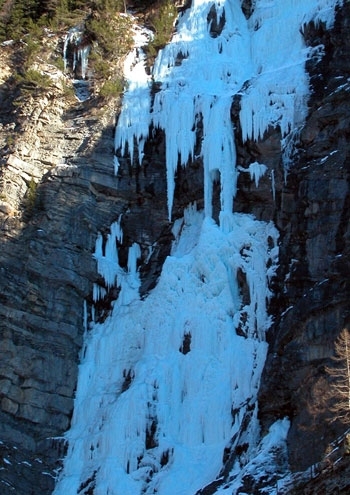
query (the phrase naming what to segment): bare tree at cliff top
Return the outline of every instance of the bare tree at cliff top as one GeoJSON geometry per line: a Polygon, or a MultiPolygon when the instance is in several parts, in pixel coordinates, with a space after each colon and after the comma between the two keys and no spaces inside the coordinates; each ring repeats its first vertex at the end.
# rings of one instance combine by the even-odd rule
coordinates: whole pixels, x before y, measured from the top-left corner
{"type": "Polygon", "coordinates": [[[333,358],[334,366],[325,368],[327,372],[331,377],[331,394],[335,401],[333,406],[331,407],[331,411],[335,413],[334,420],[339,419],[350,426],[350,331],[346,328],[344,328],[335,342],[335,354],[333,358]]]}

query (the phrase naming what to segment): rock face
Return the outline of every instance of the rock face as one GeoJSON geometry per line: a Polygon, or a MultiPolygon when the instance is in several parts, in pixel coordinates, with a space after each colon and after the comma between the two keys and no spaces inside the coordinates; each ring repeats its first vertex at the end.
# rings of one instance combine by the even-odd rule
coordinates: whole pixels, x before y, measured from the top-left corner
{"type": "MultiPolygon", "coordinates": [[[[115,118],[118,111],[118,100],[105,103],[97,98],[81,103],[64,98],[62,83],[54,84],[47,93],[26,95],[18,111],[11,104],[14,95],[13,86],[7,78],[13,70],[10,45],[2,56],[3,89],[1,93],[3,137],[0,176],[1,191],[0,204],[1,251],[0,260],[0,364],[0,444],[3,456],[0,490],[2,494],[13,493],[21,494],[39,493],[52,493],[56,470],[64,451],[64,442],[59,438],[69,428],[85,321],[90,317],[93,283],[99,281],[93,254],[98,231],[108,235],[110,225],[122,214],[129,228],[124,227],[124,253],[132,242],[139,242],[146,263],[142,269],[146,273],[141,290],[144,294],[155,284],[163,261],[169,251],[171,237],[167,213],[165,170],[163,162],[164,150],[161,138],[156,136],[147,145],[152,158],[142,171],[126,160],[116,178],[113,168],[115,118]]],[[[112,292],[96,305],[96,317],[102,321],[109,309],[111,300],[118,296],[112,292]]],[[[128,262],[121,249],[121,265],[128,262]]],[[[56,71],[55,76],[64,77],[56,71]]]]}
{"type": "MultiPolygon", "coordinates": [[[[97,232],[108,234],[109,225],[123,214],[124,239],[120,262],[126,264],[126,247],[137,241],[142,249],[141,273],[143,297],[155,285],[172,238],[167,209],[163,135],[156,131],[146,145],[142,169],[124,158],[117,177],[113,172],[113,140],[118,101],[103,103],[93,98],[81,104],[62,99],[62,85],[58,84],[44,95],[27,98],[17,112],[11,105],[13,89],[9,78],[12,70],[11,47],[7,47],[1,57],[1,99],[2,143],[0,177],[0,274],[0,405],[1,493],[23,495],[33,493],[48,494],[52,492],[56,470],[65,449],[60,437],[69,427],[85,320],[91,318],[92,286],[98,279],[93,254],[97,232]]],[[[350,255],[349,251],[350,71],[346,62],[350,56],[350,3],[338,11],[334,30],[324,32],[321,26],[308,26],[305,32],[306,41],[313,45],[325,44],[325,57],[309,61],[308,67],[313,92],[309,104],[309,117],[296,139],[288,173],[283,170],[279,130],[271,129],[260,142],[237,143],[239,165],[245,168],[256,160],[269,168],[257,187],[246,173],[240,173],[235,210],[254,214],[258,219],[274,221],[280,232],[280,270],[274,285],[276,296],[270,305],[275,321],[269,335],[270,348],[260,391],[260,415],[263,428],[267,428],[276,418],[289,416],[292,424],[288,440],[291,469],[300,471],[320,459],[331,441],[343,428],[341,424],[329,423],[329,386],[325,369],[333,352],[333,341],[350,319],[349,295],[350,255]]],[[[174,219],[182,215],[183,207],[194,200],[201,207],[203,192],[201,162],[197,161],[178,171],[174,205],[174,219]]],[[[116,295],[112,293],[97,306],[97,317],[102,321],[116,295]]],[[[232,118],[238,128],[238,101],[232,107],[232,118]]],[[[245,2],[245,12],[248,17],[252,3],[245,2]]]]}
{"type": "Polygon", "coordinates": [[[349,56],[350,45],[349,28],[350,5],[346,3],[338,12],[334,28],[330,33],[323,32],[322,27],[309,26],[309,31],[305,33],[307,41],[311,44],[324,43],[325,55],[319,63],[310,62],[309,69],[313,92],[309,105],[309,116],[300,134],[296,157],[280,193],[275,195],[279,206],[275,215],[276,223],[281,233],[281,263],[279,277],[279,294],[275,302],[276,320],[270,335],[270,351],[264,373],[260,396],[261,418],[268,423],[269,417],[287,414],[292,421],[288,439],[291,469],[300,471],[320,459],[329,444],[340,432],[344,431],[344,426],[328,422],[331,417],[328,379],[325,369],[334,351],[334,341],[342,329],[348,325],[350,316],[349,295],[350,242],[349,217],[349,133],[350,129],[349,82],[349,67],[344,66],[343,58],[349,56]]]}
{"type": "Polygon", "coordinates": [[[238,153],[242,165],[256,160],[267,165],[271,174],[274,169],[274,198],[272,202],[271,179],[267,173],[256,190],[246,173],[241,179],[235,205],[238,210],[252,213],[264,220],[273,219],[280,232],[280,268],[275,285],[276,297],[270,306],[275,320],[268,337],[270,346],[260,391],[260,416],[263,426],[268,427],[276,418],[287,416],[292,420],[288,438],[290,467],[296,471],[303,470],[320,459],[333,439],[344,430],[344,426],[331,422],[329,384],[325,370],[334,351],[334,341],[342,329],[349,324],[350,313],[349,298],[349,233],[349,134],[350,128],[349,109],[349,67],[345,67],[343,61],[350,51],[349,24],[350,7],[347,2],[338,12],[333,31],[325,32],[321,26],[309,25],[304,32],[306,41],[310,46],[325,45],[325,54],[321,60],[311,59],[308,64],[312,94],[309,103],[309,115],[295,142],[290,166],[285,178],[281,165],[280,138],[276,130],[270,130],[259,143],[240,143],[238,153]]]}

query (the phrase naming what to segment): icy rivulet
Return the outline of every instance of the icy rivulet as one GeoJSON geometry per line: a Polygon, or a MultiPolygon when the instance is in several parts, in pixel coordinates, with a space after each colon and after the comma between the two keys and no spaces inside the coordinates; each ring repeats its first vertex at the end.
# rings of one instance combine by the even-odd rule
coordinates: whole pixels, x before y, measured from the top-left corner
{"type": "MultiPolygon", "coordinates": [[[[175,241],[156,288],[142,301],[138,296],[139,280],[136,263],[140,253],[136,243],[130,249],[127,271],[119,266],[116,240],[123,242],[119,221],[114,224],[104,247],[99,235],[94,256],[107,287],[118,285],[121,291],[111,314],[103,324],[91,323],[86,334],[71,429],[67,434],[69,449],[55,494],[73,495],[80,493],[137,495],[143,493],[165,495],[191,495],[218,477],[223,466],[223,451],[240,445],[242,454],[232,465],[227,487],[217,493],[236,493],[244,465],[247,473],[271,461],[269,451],[282,445],[288,426],[288,420],[278,421],[259,447],[256,397],[267,348],[265,333],[271,324],[266,305],[270,297],[269,282],[275,271],[278,257],[278,234],[272,223],[259,222],[249,215],[232,213],[238,173],[243,171],[236,166],[235,139],[230,114],[234,95],[241,95],[240,121],[244,138],[258,139],[270,125],[280,126],[282,138],[298,129],[305,119],[308,84],[304,64],[311,51],[303,44],[303,25],[312,20],[332,24],[336,0],[284,0],[257,0],[249,21],[243,16],[240,0],[193,0],[192,5],[180,18],[172,41],[158,56],[152,76],[161,88],[152,102],[150,94],[151,78],[146,75],[139,49],[127,72],[129,83],[116,133],[116,148],[119,154],[138,152],[138,159],[142,164],[143,148],[151,125],[165,130],[169,218],[172,210],[175,172],[179,163],[184,166],[194,155],[198,125],[202,128],[201,156],[204,174],[204,212],[197,211],[195,206],[189,206],[182,221],[176,221],[173,228],[175,241]],[[219,226],[212,219],[212,182],[219,179],[221,184],[221,209],[219,226]],[[221,33],[214,37],[210,33],[209,12],[214,3],[218,18],[226,20],[221,33]],[[242,289],[242,279],[249,289],[248,297],[242,289]]],[[[247,170],[257,185],[265,169],[263,164],[247,164],[247,170]]],[[[94,292],[95,300],[103,295],[103,290],[96,285],[94,292]]]]}

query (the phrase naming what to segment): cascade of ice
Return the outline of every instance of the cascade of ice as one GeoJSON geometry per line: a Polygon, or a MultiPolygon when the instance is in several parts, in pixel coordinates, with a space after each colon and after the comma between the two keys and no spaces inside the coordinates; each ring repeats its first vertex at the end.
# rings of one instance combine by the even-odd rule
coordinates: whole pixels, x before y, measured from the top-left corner
{"type": "Polygon", "coordinates": [[[69,64],[71,64],[71,70],[74,75],[79,72],[78,68],[80,68],[80,79],[73,79],[73,83],[75,90],[76,96],[79,101],[84,101],[90,98],[89,82],[86,81],[89,56],[91,49],[90,45],[84,43],[83,37],[84,31],[83,26],[77,26],[70,29],[65,38],[63,52],[64,69],[66,73],[69,64]],[[69,59],[69,53],[72,52],[72,60],[69,59]]]}
{"type": "MultiPolygon", "coordinates": [[[[125,93],[123,101],[123,110],[120,115],[119,119],[119,123],[116,130],[115,140],[124,155],[127,150],[132,160],[134,156],[134,140],[136,139],[138,150],[138,163],[142,162],[144,144],[148,135],[149,127],[150,103],[150,87],[151,77],[146,73],[145,66],[145,55],[141,47],[148,43],[152,35],[148,30],[135,28],[134,35],[135,45],[134,49],[126,59],[124,66],[124,72],[128,85],[128,91],[125,93]],[[137,119],[133,118],[137,115],[137,119]]],[[[115,173],[117,173],[119,166],[118,158],[115,155],[114,162],[115,173]]]]}
{"type": "MultiPolygon", "coordinates": [[[[147,478],[150,486],[144,493],[192,494],[215,477],[220,470],[223,451],[233,437],[238,441],[242,419],[256,416],[256,396],[267,347],[263,336],[271,323],[265,307],[269,295],[268,282],[276,266],[278,251],[276,230],[273,225],[256,221],[251,216],[235,215],[235,230],[225,234],[210,218],[203,220],[203,214],[194,207],[187,210],[171,255],[165,263],[159,284],[144,302],[139,299],[136,260],[139,255],[137,245],[130,248],[127,272],[120,268],[114,247],[120,236],[119,224],[114,223],[103,253],[101,249],[101,237],[97,237],[95,253],[100,273],[107,284],[117,277],[121,292],[111,315],[104,324],[95,324],[87,336],[80,371],[72,429],[67,434],[69,449],[63,476],[56,489],[57,494],[77,494],[82,486],[95,486],[94,493],[135,495],[143,493],[147,478]],[[241,298],[238,273],[245,277],[250,290],[250,300],[241,298]],[[181,479],[186,481],[180,488],[181,479]]],[[[254,430],[248,438],[253,444],[254,430]]]]}
{"type": "Polygon", "coordinates": [[[84,59],[85,65],[87,62],[86,57],[87,59],[88,52],[84,55],[78,52],[85,50],[81,46],[82,41],[83,37],[83,27],[77,26],[70,29],[65,38],[63,50],[63,54],[64,68],[66,71],[69,62],[68,59],[68,49],[71,44],[73,51],[73,62],[72,66],[73,72],[76,68],[76,63],[79,58],[84,59]]]}
{"type": "MultiPolygon", "coordinates": [[[[161,88],[151,105],[149,77],[144,70],[142,54],[135,52],[133,63],[128,65],[129,90],[126,94],[116,133],[116,150],[134,156],[137,143],[138,161],[142,163],[143,147],[151,124],[165,131],[169,216],[172,208],[175,172],[178,165],[185,165],[194,153],[197,124],[202,128],[201,143],[204,176],[205,212],[197,211],[195,206],[188,207],[182,219],[175,222],[173,231],[175,238],[171,254],[166,260],[158,284],[144,300],[139,300],[137,262],[141,252],[136,244],[130,248],[127,269],[120,268],[116,241],[123,243],[120,222],[113,224],[106,243],[98,235],[94,256],[105,286],[94,286],[95,302],[113,285],[121,289],[110,316],[102,323],[90,323],[83,350],[71,429],[67,432],[68,452],[54,495],[74,495],[92,492],[96,495],[151,495],[192,495],[221,475],[224,450],[244,446],[245,452],[232,466],[228,486],[217,493],[235,493],[244,472],[252,472],[272,460],[268,450],[282,445],[288,429],[288,420],[277,422],[258,449],[257,393],[267,348],[265,334],[271,323],[266,306],[270,296],[269,281],[275,272],[278,255],[278,234],[273,224],[255,220],[252,216],[232,213],[237,174],[234,132],[230,116],[233,97],[240,93],[242,137],[258,139],[270,125],[279,125],[283,136],[302,124],[308,87],[304,66],[309,51],[302,42],[300,31],[304,23],[313,19],[331,23],[336,0],[284,0],[256,0],[254,12],[248,21],[243,17],[240,0],[193,0],[192,5],[180,18],[173,40],[159,55],[152,76],[161,88]],[[218,173],[222,181],[220,227],[211,219],[212,183],[218,173]],[[210,34],[209,13],[213,5],[226,18],[222,31],[215,37],[210,34]]],[[[253,163],[244,168],[257,183],[266,170],[263,164],[253,163]]]]}
{"type": "MultiPolygon", "coordinates": [[[[323,22],[328,26],[333,22],[336,0],[311,0],[306,3],[299,0],[286,0],[282,3],[275,0],[256,0],[252,16],[248,20],[244,17],[239,0],[222,1],[196,0],[180,19],[177,30],[172,40],[159,54],[153,72],[153,79],[164,89],[156,93],[152,107],[149,98],[143,100],[141,120],[138,105],[125,104],[121,113],[115,143],[116,149],[124,153],[127,145],[133,155],[134,141],[143,143],[151,124],[164,130],[166,138],[166,158],[169,218],[171,214],[174,190],[174,178],[177,165],[185,166],[194,153],[196,141],[196,128],[199,121],[203,124],[203,133],[201,154],[203,158],[206,214],[211,217],[211,193],[214,171],[220,172],[222,189],[222,210],[227,211],[231,209],[236,183],[234,132],[229,115],[234,95],[242,95],[240,117],[243,139],[261,137],[270,125],[280,127],[283,138],[303,123],[307,111],[306,102],[309,90],[309,83],[304,64],[313,51],[304,44],[302,33],[303,26],[310,21],[323,22]],[[225,24],[219,36],[212,38],[207,18],[214,3],[219,16],[225,13],[225,24]]],[[[133,90],[126,95],[126,104],[133,95],[133,90]]],[[[142,163],[142,151],[139,155],[139,163],[142,163]]]]}

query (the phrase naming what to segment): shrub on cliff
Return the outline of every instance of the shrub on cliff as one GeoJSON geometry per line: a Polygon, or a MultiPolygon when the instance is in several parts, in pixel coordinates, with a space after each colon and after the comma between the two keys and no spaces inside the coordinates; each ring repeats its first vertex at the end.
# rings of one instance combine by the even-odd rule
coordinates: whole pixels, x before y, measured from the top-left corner
{"type": "Polygon", "coordinates": [[[155,34],[153,39],[148,46],[147,50],[150,56],[155,56],[159,50],[165,46],[169,41],[174,29],[174,24],[178,14],[177,9],[173,1],[169,0],[159,2],[158,8],[150,15],[150,24],[155,34]]]}
{"type": "Polygon", "coordinates": [[[21,74],[17,74],[16,79],[17,83],[20,85],[21,91],[28,91],[36,89],[42,91],[47,89],[51,86],[51,81],[50,77],[34,69],[30,68],[21,74]]]}
{"type": "Polygon", "coordinates": [[[335,354],[332,358],[333,366],[325,368],[331,379],[331,395],[334,401],[331,411],[335,414],[334,420],[340,420],[345,424],[350,425],[350,331],[345,327],[339,335],[335,343],[335,354]]]}
{"type": "Polygon", "coordinates": [[[108,12],[104,12],[103,14],[97,12],[88,17],[85,23],[85,30],[87,38],[93,42],[98,46],[101,56],[105,59],[117,58],[128,53],[132,46],[131,26],[132,26],[131,20],[127,17],[119,15],[117,11],[113,11],[108,14],[108,12]]]}
{"type": "Polygon", "coordinates": [[[122,78],[116,78],[118,79],[111,80],[107,80],[102,86],[100,90],[100,96],[105,99],[118,97],[122,92],[124,88],[124,86],[122,78]]]}

